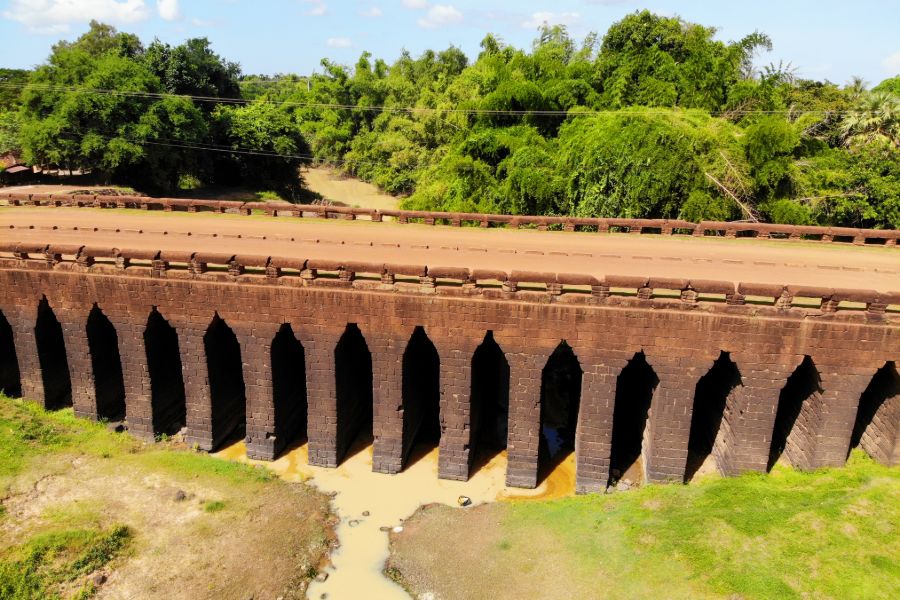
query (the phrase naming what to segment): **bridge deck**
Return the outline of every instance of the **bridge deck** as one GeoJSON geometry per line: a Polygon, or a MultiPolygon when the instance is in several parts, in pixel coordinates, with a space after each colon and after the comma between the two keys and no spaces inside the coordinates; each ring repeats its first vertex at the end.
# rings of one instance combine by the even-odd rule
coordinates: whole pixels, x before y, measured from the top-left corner
{"type": "Polygon", "coordinates": [[[759,283],[784,283],[896,291],[900,285],[900,252],[895,248],[838,246],[804,242],[709,238],[675,238],[659,236],[441,227],[312,219],[249,217],[203,213],[149,213],[136,211],[64,208],[0,207],[0,238],[33,242],[171,250],[190,250],[312,258],[340,259],[494,269],[568,272],[598,275],[625,274],[713,279],[759,283]]]}

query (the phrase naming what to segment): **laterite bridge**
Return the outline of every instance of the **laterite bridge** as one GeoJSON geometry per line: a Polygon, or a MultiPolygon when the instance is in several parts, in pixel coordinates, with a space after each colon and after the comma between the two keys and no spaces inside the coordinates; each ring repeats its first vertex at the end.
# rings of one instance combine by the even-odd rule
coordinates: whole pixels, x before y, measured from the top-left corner
{"type": "Polygon", "coordinates": [[[79,416],[125,422],[130,432],[146,440],[184,430],[188,442],[208,451],[243,431],[251,457],[270,460],[299,440],[308,440],[310,463],[334,468],[359,434],[373,436],[375,471],[398,473],[416,443],[439,446],[439,477],[466,480],[484,454],[508,451],[508,485],[532,488],[563,451],[575,448],[578,492],[598,491],[641,456],[648,481],[685,481],[702,458],[711,454],[721,472],[766,471],[781,455],[801,469],[843,464],[852,445],[891,465],[900,460],[900,252],[896,232],[684,222],[493,217],[195,201],[6,195],[0,218],[0,388],[54,407],[72,405],[79,416]],[[454,225],[481,220],[480,229],[402,224],[418,222],[454,225]],[[515,226],[585,232],[511,231],[515,226]],[[167,215],[163,211],[178,210],[227,214],[167,215]],[[100,208],[149,208],[145,215],[100,208]],[[253,207],[280,218],[253,217],[253,207]],[[345,223],[334,216],[379,223],[345,223]]]}

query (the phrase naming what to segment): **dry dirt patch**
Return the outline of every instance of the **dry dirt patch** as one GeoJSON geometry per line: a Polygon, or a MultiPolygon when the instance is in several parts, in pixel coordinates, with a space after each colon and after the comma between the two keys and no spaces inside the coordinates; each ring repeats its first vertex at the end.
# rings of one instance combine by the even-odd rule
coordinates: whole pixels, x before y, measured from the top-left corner
{"type": "MultiPolygon", "coordinates": [[[[99,571],[80,578],[93,581],[98,574],[106,578],[94,593],[97,598],[303,598],[307,585],[332,548],[331,518],[327,497],[302,484],[282,482],[262,470],[228,463],[184,449],[171,442],[156,447],[143,445],[120,434],[92,431],[90,437],[75,436],[86,445],[83,450],[55,439],[50,448],[22,461],[18,472],[0,480],[5,486],[0,517],[0,561],[11,560],[36,537],[59,531],[105,531],[125,525],[131,533],[126,549],[99,571]],[[90,448],[97,436],[120,438],[96,453],[90,448]]],[[[4,428],[17,421],[10,415],[11,400],[1,398],[4,428]]],[[[85,423],[83,427],[97,429],[97,425],[85,423]]],[[[0,444],[8,442],[0,431],[0,444]]],[[[66,427],[74,424],[64,417],[66,427]]]]}

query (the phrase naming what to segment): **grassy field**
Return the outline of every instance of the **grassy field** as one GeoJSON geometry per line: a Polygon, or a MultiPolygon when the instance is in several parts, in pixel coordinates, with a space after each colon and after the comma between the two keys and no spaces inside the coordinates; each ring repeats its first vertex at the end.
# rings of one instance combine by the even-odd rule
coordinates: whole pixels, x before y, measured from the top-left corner
{"type": "Polygon", "coordinates": [[[301,484],[289,484],[275,478],[268,471],[228,462],[186,450],[171,442],[149,446],[95,424],[74,418],[70,410],[49,414],[33,404],[0,396],[0,599],[119,597],[213,598],[300,598],[333,544],[332,521],[326,497],[301,484]]]}
{"type": "Polygon", "coordinates": [[[900,598],[900,469],[883,468],[855,450],[846,468],[800,473],[778,464],[770,476],[752,474],[732,479],[710,478],[691,485],[648,486],[631,492],[573,498],[549,502],[505,502],[464,510],[438,506],[425,507],[405,523],[403,533],[392,535],[392,554],[386,571],[416,595],[431,593],[437,599],[600,598],[900,598]]]}

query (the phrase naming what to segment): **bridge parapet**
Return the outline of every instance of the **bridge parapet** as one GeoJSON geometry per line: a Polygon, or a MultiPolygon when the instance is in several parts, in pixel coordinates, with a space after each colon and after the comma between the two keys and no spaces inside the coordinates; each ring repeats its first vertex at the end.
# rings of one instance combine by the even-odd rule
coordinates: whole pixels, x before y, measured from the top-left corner
{"type": "Polygon", "coordinates": [[[417,223],[432,225],[494,227],[524,229],[595,232],[695,236],[721,236],[729,238],[750,238],[772,240],[814,241],[818,242],[898,246],[900,231],[823,226],[800,226],[763,223],[702,221],[698,223],[674,219],[589,218],[557,216],[496,215],[492,214],[370,209],[339,206],[293,204],[280,202],[251,202],[193,199],[152,198],[140,196],[73,195],[61,194],[34,194],[15,192],[0,192],[0,203],[17,206],[116,208],[141,208],[147,210],[226,213],[245,215],[264,214],[273,217],[359,219],[382,222],[387,218],[401,224],[417,223]]]}
{"type": "Polygon", "coordinates": [[[273,284],[334,287],[447,295],[478,295],[497,300],[588,303],[636,303],[675,309],[746,307],[755,310],[804,311],[808,314],[845,314],[877,319],[900,312],[900,292],[880,292],[873,290],[753,283],[611,274],[600,276],[588,274],[474,269],[455,267],[321,259],[282,258],[273,256],[185,251],[105,248],[73,245],[0,242],[0,265],[9,268],[56,268],[62,270],[77,268],[105,272],[114,269],[130,276],[186,277],[250,284],[273,284]]]}

